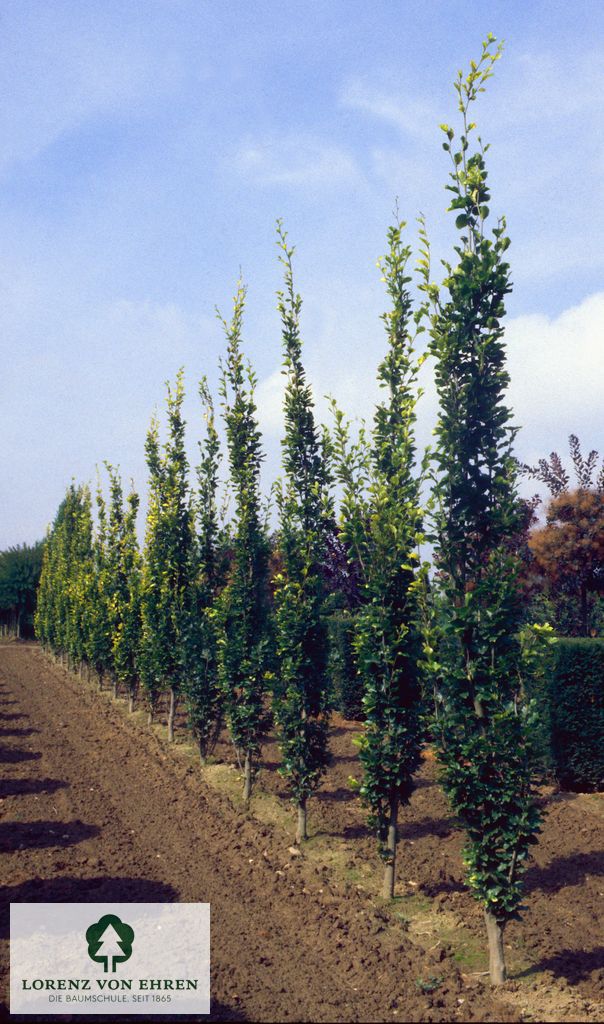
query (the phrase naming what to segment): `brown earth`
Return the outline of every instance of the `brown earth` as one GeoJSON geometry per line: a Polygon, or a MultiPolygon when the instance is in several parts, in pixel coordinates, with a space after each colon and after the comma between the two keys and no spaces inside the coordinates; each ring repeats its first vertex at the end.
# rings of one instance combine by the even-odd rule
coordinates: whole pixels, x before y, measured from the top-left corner
{"type": "Polygon", "coordinates": [[[523,922],[505,932],[511,980],[495,993],[486,984],[481,914],[462,886],[461,839],[434,778],[434,764],[427,761],[411,804],[403,814],[396,900],[386,903],[379,899],[379,869],[374,844],[347,779],[359,773],[353,739],[360,725],[335,719],[332,765],[320,793],[310,804],[310,839],[301,857],[291,846],[295,819],[279,774],[276,742],[268,741],[250,815],[242,812],[239,802],[240,776],[232,766],[232,748],[223,740],[215,763],[201,772],[181,727],[180,742],[168,748],[161,724],[149,731],[140,712],[128,717],[124,704],[49,662],[34,644],[0,646],[0,844],[3,907],[1,923],[2,989],[8,982],[8,903],[23,901],[198,901],[212,904],[212,1016],[213,1020],[288,1021],[604,1021],[604,797],[597,795],[543,794],[547,812],[541,841],[527,877],[527,908],[523,922]]]}

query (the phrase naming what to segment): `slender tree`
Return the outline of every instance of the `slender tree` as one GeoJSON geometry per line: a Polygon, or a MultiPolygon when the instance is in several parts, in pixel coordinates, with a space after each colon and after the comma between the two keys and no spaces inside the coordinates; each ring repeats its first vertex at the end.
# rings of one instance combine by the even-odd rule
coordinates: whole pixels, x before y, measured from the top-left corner
{"type": "Polygon", "coordinates": [[[191,602],[192,612],[190,626],[190,661],[184,693],[190,725],[198,743],[201,762],[205,763],[217,742],[223,718],[223,699],[218,670],[218,606],[220,594],[225,582],[225,536],[220,524],[217,496],[219,483],[220,443],[216,427],[213,401],[205,377],[200,384],[200,396],[203,404],[206,435],[200,446],[201,460],[197,469],[198,489],[194,508],[197,530],[195,549],[194,588],[191,602]]]}
{"type": "Polygon", "coordinates": [[[408,285],[407,265],[411,251],[402,241],[403,222],[398,222],[388,231],[389,250],[380,265],[392,306],[383,316],[389,347],[378,371],[378,381],[386,396],[377,408],[370,435],[362,427],[358,442],[351,443],[349,427],[340,411],[336,410],[335,445],[339,478],[343,486],[343,531],[350,557],[358,569],[361,604],[356,614],[355,644],[358,668],[363,681],[365,725],[359,746],[363,772],[360,794],[370,813],[370,822],[375,830],[384,867],[383,896],[391,899],[394,891],[399,806],[408,802],[413,789],[413,777],[419,765],[422,734],[420,721],[421,693],[419,664],[423,656],[420,605],[425,573],[417,550],[423,538],[420,496],[421,474],[416,471],[415,409],[418,398],[417,373],[425,357],[414,354],[416,327],[408,285]]]}
{"type": "Polygon", "coordinates": [[[489,196],[484,145],[471,146],[475,125],[469,121],[469,110],[486,83],[502,50],[490,34],[478,62],[473,62],[466,78],[460,71],[455,84],[463,125],[458,146],[453,129],[443,124],[445,150],[451,154],[450,192],[460,236],[455,267],[447,264],[442,290],[431,282],[427,242],[423,255],[424,286],[432,303],[431,332],[440,409],[437,427],[438,513],[436,528],[437,598],[442,636],[438,660],[440,752],[445,788],[468,836],[464,855],[470,889],[483,908],[489,943],[491,981],[496,984],[505,980],[503,935],[506,922],[519,913],[521,882],[530,843],[535,841],[539,817],[532,792],[530,748],[522,680],[522,655],[518,633],[521,620],[518,580],[519,562],[513,543],[522,513],[516,490],[517,465],[512,453],[515,430],[504,398],[508,383],[503,336],[504,299],[511,289],[504,219],[486,236],[489,196]]]}
{"type": "Polygon", "coordinates": [[[329,697],[327,675],[328,642],[325,611],[326,591],[323,567],[327,554],[327,529],[333,517],[326,441],[315,422],[313,397],[303,368],[300,329],[301,298],[294,290],[292,263],[293,249],[287,244],[287,234],[278,221],[278,242],[285,275],[285,290],[278,293],[278,309],[281,317],[286,388],[285,395],[285,435],[282,443],[284,478],[279,498],[281,570],[275,578],[277,673],[274,706],[283,761],[279,771],[287,778],[298,813],[296,842],[307,839],[307,801],[319,784],[328,764],[329,697]]]}
{"type": "Polygon", "coordinates": [[[266,726],[265,698],[271,647],[268,593],[268,542],[261,512],[260,471],[263,456],[254,400],[255,377],[250,366],[245,363],[241,348],[241,335],[246,291],[240,282],[235,296],[233,313],[230,323],[220,317],[227,341],[227,355],[222,367],[221,392],[229,458],[231,485],[235,503],[232,548],[232,560],[228,582],[223,592],[220,611],[219,670],[228,726],[244,772],[244,802],[249,803],[262,734],[266,726]]]}
{"type": "Polygon", "coordinates": [[[87,599],[93,552],[93,531],[90,492],[88,488],[71,484],[61,505],[47,539],[41,574],[35,623],[36,633],[46,646],[65,663],[72,665],[80,664],[87,653],[89,608],[87,599]]]}
{"type": "Polygon", "coordinates": [[[189,659],[188,655],[193,533],[188,488],[188,464],[184,444],[185,425],[182,415],[184,395],[183,374],[180,370],[173,390],[168,384],[168,408],[169,434],[162,453],[160,449],[158,424],[154,419],[147,437],[146,452],[150,477],[145,554],[141,593],[142,637],[141,666],[152,718],[159,696],[166,688],[169,692],[168,739],[174,741],[174,724],[178,695],[184,684],[189,659]]]}
{"type": "Polygon", "coordinates": [[[136,532],[136,520],[139,503],[138,493],[131,490],[124,508],[122,484],[118,472],[108,465],[111,496],[109,521],[112,583],[112,592],[110,600],[112,652],[116,691],[120,683],[125,686],[128,694],[129,710],[133,712],[139,681],[139,660],[141,625],[141,560],[136,532]]]}
{"type": "Polygon", "coordinates": [[[82,598],[85,607],[86,623],[86,655],[88,663],[96,672],[100,689],[106,675],[111,673],[113,669],[110,597],[112,586],[109,554],[108,527],[106,503],[99,482],[96,495],[97,513],[98,524],[91,555],[83,581],[84,587],[82,598]]]}

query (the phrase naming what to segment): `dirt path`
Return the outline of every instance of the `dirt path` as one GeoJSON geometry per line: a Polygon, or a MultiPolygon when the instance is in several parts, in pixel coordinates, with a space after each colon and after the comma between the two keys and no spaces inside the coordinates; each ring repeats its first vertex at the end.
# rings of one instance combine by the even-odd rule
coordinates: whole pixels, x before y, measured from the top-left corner
{"type": "MultiPolygon", "coordinates": [[[[358,878],[362,865],[372,865],[373,852],[339,775],[349,773],[350,730],[341,729],[333,772],[317,805],[318,836],[313,857],[291,857],[287,835],[279,823],[246,818],[234,808],[228,794],[204,783],[191,758],[178,748],[172,750],[105,696],[48,662],[35,645],[0,646],[0,757],[4,770],[0,788],[0,846],[3,907],[12,901],[204,901],[212,905],[212,1018],[218,1020],[287,1021],[426,1021],[531,1019],[524,1004],[531,1001],[513,982],[504,1000],[491,994],[453,955],[453,945],[419,937],[399,913],[396,925],[358,878]],[[347,879],[318,855],[329,834],[354,846],[347,879]]],[[[458,836],[449,843],[450,825],[429,781],[416,795],[418,834],[413,841],[414,886],[441,879],[422,912],[427,922],[438,908],[454,922],[454,907],[468,898],[458,885],[458,836]]],[[[576,960],[577,983],[591,982],[583,1004],[587,1015],[531,1018],[603,1020],[588,1000],[604,977],[598,957],[597,914],[589,903],[591,935],[583,935],[586,955],[576,960]]],[[[593,818],[582,856],[571,869],[571,885],[604,887],[596,865],[599,821],[593,818]]],[[[555,864],[535,867],[535,881],[545,903],[569,883],[555,864]]],[[[551,949],[551,972],[569,934],[568,925],[552,917],[544,932],[545,951],[551,949]]],[[[523,935],[533,961],[544,920],[530,918],[523,935]]],[[[7,909],[2,910],[3,989],[7,983],[7,909]]],[[[279,793],[276,772],[266,772],[265,783],[279,793]]],[[[578,902],[572,892],[565,913],[578,902]]]]}

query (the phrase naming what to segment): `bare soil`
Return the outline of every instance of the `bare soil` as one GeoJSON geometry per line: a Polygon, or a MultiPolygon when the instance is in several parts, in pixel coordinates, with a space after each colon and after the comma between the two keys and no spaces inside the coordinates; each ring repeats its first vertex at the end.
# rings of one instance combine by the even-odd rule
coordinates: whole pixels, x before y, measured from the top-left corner
{"type": "Polygon", "coordinates": [[[143,711],[128,716],[125,704],[51,663],[35,644],[0,645],[0,853],[3,906],[0,927],[2,991],[8,987],[8,903],[23,901],[204,901],[212,904],[212,1019],[235,1021],[604,1021],[604,796],[545,793],[546,821],[527,880],[527,908],[522,923],[511,925],[505,935],[511,980],[495,992],[486,985],[483,925],[480,912],[464,888],[460,852],[463,841],[435,779],[435,764],[427,759],[410,806],[403,811],[396,898],[386,903],[379,898],[381,868],[348,777],[360,775],[353,740],[361,725],[335,718],[333,741],[334,762],[319,793],[309,804],[310,839],[301,856],[292,845],[296,818],[278,770],[278,745],[269,737],[249,815],[243,812],[240,800],[241,779],[225,737],[219,745],[215,763],[201,770],[181,723],[176,745],[167,746],[163,724],[147,729],[143,711]]]}

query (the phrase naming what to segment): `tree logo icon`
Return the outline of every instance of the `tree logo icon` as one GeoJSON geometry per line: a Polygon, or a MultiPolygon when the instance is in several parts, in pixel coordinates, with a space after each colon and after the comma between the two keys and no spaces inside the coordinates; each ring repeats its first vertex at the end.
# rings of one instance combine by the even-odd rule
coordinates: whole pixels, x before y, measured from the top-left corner
{"type": "Polygon", "coordinates": [[[104,972],[115,972],[117,964],[127,961],[132,953],[132,945],[134,938],[134,931],[131,926],[123,922],[116,915],[106,914],[88,928],[86,932],[86,940],[88,944],[88,955],[92,961],[104,964],[104,972]]]}

